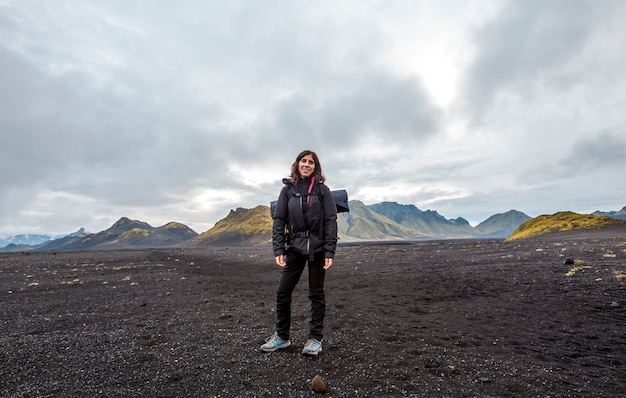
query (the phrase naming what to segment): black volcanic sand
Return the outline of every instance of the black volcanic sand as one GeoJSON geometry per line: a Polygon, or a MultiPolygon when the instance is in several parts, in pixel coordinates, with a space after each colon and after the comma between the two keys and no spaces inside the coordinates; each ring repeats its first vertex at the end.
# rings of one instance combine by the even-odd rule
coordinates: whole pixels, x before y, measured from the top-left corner
{"type": "Polygon", "coordinates": [[[626,392],[626,234],[623,229],[607,234],[565,234],[508,243],[497,241],[454,241],[340,246],[335,265],[327,275],[327,314],[324,350],[317,359],[300,356],[309,325],[306,272],[294,296],[292,335],[294,346],[270,355],[257,350],[274,328],[274,292],[279,274],[269,247],[178,250],[11,254],[0,254],[0,314],[1,320],[0,397],[217,397],[315,396],[309,381],[318,373],[328,384],[328,397],[506,397],[619,397],[626,392]],[[564,265],[565,258],[577,260],[575,265],[564,265]]]}

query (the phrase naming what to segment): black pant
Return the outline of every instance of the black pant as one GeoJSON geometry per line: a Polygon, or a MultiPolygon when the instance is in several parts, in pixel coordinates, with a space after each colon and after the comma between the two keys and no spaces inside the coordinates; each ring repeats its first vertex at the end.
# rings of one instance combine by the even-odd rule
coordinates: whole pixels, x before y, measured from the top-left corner
{"type": "MultiPolygon", "coordinates": [[[[282,270],[276,293],[277,303],[276,311],[277,311],[276,331],[279,337],[286,340],[290,338],[291,310],[292,294],[309,259],[309,255],[304,255],[288,251],[286,257],[286,265],[282,270]]],[[[325,313],[325,303],[324,284],[325,270],[323,269],[324,263],[324,253],[315,254],[313,264],[308,263],[309,279],[309,298],[311,301],[311,313],[309,338],[313,338],[321,341],[323,337],[323,325],[325,313]]]]}

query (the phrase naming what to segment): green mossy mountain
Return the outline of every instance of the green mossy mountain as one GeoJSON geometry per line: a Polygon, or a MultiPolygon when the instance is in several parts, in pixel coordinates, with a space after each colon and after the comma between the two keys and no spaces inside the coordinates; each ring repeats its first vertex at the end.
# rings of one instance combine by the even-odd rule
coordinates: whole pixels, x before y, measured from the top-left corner
{"type": "Polygon", "coordinates": [[[214,227],[190,240],[189,243],[193,245],[205,245],[210,244],[227,245],[262,244],[271,242],[272,220],[270,214],[270,210],[268,206],[260,205],[252,209],[238,208],[230,212],[227,217],[217,222],[214,227]]]}
{"type": "Polygon", "coordinates": [[[619,220],[611,217],[588,214],[580,214],[572,212],[560,212],[550,215],[542,215],[525,222],[512,234],[504,240],[507,241],[535,237],[545,234],[556,232],[563,232],[575,230],[594,229],[620,224],[626,224],[623,220],[619,220]]]}

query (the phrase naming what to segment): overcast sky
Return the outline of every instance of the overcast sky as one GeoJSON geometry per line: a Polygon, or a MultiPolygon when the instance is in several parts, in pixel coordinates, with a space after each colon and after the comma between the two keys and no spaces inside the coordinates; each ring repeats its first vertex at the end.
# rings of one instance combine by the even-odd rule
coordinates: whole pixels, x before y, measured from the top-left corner
{"type": "Polygon", "coordinates": [[[626,2],[622,0],[417,1],[304,1],[0,0],[0,237],[21,233],[64,234],[83,227],[92,232],[102,231],[124,216],[158,226],[177,220],[202,233],[237,207],[251,208],[275,199],[294,159],[303,148],[317,151],[331,189],[347,189],[350,197],[368,204],[394,201],[436,211],[447,218],[465,217],[474,226],[492,215],[516,209],[532,217],[567,210],[584,213],[622,209],[626,202],[626,2]]]}

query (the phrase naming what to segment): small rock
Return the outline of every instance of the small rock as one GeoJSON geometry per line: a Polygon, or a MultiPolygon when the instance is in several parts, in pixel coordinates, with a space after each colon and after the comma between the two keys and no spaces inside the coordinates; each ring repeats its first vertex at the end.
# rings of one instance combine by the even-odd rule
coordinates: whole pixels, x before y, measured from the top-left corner
{"type": "Polygon", "coordinates": [[[620,303],[614,301],[614,303],[613,301],[610,305],[610,307],[617,308],[621,306],[620,303]]]}
{"type": "Polygon", "coordinates": [[[313,391],[317,393],[322,393],[326,392],[326,384],[321,377],[322,376],[316,375],[311,382],[313,391]]]}
{"type": "Polygon", "coordinates": [[[568,258],[564,261],[564,265],[572,265],[574,264],[574,260],[570,258],[568,258]]]}

